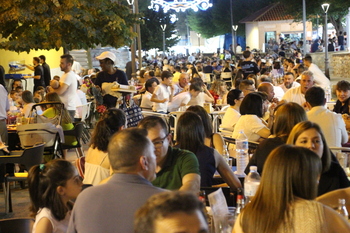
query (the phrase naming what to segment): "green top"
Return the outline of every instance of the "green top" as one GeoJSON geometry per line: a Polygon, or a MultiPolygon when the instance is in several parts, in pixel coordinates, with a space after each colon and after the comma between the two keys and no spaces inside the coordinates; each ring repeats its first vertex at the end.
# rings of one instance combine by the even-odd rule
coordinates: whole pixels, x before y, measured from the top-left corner
{"type": "MultiPolygon", "coordinates": [[[[56,116],[56,112],[55,112],[54,108],[51,107],[44,111],[42,115],[46,117],[47,118],[54,118],[56,116]]],[[[65,140],[64,144],[71,145],[77,145],[77,142],[75,137],[73,136],[64,136],[65,140]]],[[[74,128],[74,125],[71,123],[66,124],[62,124],[62,121],[61,123],[62,129],[65,130],[70,130],[74,128]]]]}
{"type": "Polygon", "coordinates": [[[200,174],[199,169],[199,164],[195,154],[189,151],[177,148],[169,147],[166,157],[166,160],[163,167],[156,175],[156,179],[152,183],[154,186],[166,189],[173,190],[178,190],[182,185],[182,178],[187,174],[193,173],[200,174]]]}

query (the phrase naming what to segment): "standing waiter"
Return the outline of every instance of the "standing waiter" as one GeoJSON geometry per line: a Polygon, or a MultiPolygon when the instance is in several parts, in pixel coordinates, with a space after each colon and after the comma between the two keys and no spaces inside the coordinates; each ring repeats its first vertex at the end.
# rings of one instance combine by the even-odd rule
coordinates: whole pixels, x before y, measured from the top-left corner
{"type": "Polygon", "coordinates": [[[34,79],[34,83],[33,94],[39,86],[43,86],[45,88],[46,86],[44,80],[44,73],[43,68],[40,64],[40,59],[37,57],[33,57],[33,66],[26,65],[27,68],[35,72],[33,77],[34,79]]]}

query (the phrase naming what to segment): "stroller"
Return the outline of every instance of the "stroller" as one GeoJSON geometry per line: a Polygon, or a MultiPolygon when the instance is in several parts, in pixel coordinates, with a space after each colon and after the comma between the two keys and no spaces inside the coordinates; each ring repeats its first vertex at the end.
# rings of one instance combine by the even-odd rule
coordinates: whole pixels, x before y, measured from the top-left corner
{"type": "Polygon", "coordinates": [[[36,144],[45,143],[44,156],[46,160],[50,160],[56,158],[60,158],[59,152],[61,155],[63,155],[60,143],[62,138],[64,140],[62,127],[61,126],[61,114],[52,119],[48,119],[38,114],[37,112],[40,107],[47,107],[47,105],[58,105],[62,109],[64,108],[64,104],[59,102],[52,102],[48,103],[41,103],[33,105],[28,119],[26,119],[28,124],[17,125],[17,132],[19,136],[22,148],[32,147],[36,144]]]}

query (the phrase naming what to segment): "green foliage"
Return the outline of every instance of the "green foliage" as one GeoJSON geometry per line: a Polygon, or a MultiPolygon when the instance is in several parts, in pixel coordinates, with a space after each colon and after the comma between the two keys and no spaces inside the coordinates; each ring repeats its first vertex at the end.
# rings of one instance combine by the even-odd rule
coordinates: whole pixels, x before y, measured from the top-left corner
{"type": "Polygon", "coordinates": [[[217,0],[219,1],[214,1],[213,6],[206,11],[200,11],[196,12],[190,11],[188,15],[188,21],[191,29],[197,32],[202,34],[203,37],[208,38],[215,36],[220,35],[227,33],[231,33],[232,29],[231,18],[231,6],[230,2],[232,1],[232,5],[233,25],[239,25],[237,33],[239,35],[245,35],[245,24],[240,24],[239,21],[247,16],[264,7],[268,5],[272,0],[217,0]]]}
{"type": "MultiPolygon", "coordinates": [[[[344,17],[348,12],[349,5],[349,1],[330,0],[326,1],[322,0],[313,0],[311,1],[305,0],[306,8],[307,20],[311,20],[315,19],[317,14],[323,16],[324,12],[321,6],[324,3],[329,3],[330,5],[328,13],[329,22],[332,23],[336,30],[342,30],[342,26],[341,23],[344,17]]],[[[302,21],[302,0],[297,0],[293,1],[287,0],[274,0],[274,2],[281,2],[285,7],[287,12],[294,17],[296,21],[302,21]]],[[[323,24],[323,18],[321,17],[320,24],[323,24]]]]}
{"type": "Polygon", "coordinates": [[[86,49],[95,47],[95,45],[119,47],[125,45],[129,45],[135,34],[130,31],[130,27],[136,22],[139,22],[137,15],[131,14],[128,6],[119,3],[115,1],[105,0],[8,0],[6,1],[0,1],[0,34],[2,34],[3,39],[0,44],[0,48],[13,51],[19,52],[42,49],[48,50],[53,49],[59,50],[62,47],[69,50],[76,49],[86,49]]]}
{"type": "Polygon", "coordinates": [[[171,12],[164,13],[163,10],[156,12],[147,8],[142,12],[144,24],[141,25],[141,34],[142,50],[148,50],[152,49],[157,48],[161,50],[163,49],[163,32],[160,26],[166,24],[165,36],[166,40],[166,48],[174,46],[180,40],[177,38],[172,38],[172,34],[177,34],[175,30],[176,30],[176,23],[171,23],[170,16],[171,12]]]}

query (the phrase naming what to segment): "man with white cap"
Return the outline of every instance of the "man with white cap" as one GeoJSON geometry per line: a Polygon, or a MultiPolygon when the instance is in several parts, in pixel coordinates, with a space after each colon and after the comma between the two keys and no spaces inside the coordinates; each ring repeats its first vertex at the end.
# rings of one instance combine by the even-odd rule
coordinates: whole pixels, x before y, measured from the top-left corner
{"type": "MultiPolygon", "coordinates": [[[[95,81],[95,85],[101,88],[103,83],[111,83],[116,81],[120,84],[124,85],[128,85],[128,83],[125,72],[115,67],[114,64],[116,58],[115,54],[109,51],[105,51],[95,58],[99,60],[102,71],[97,74],[97,77],[95,81]]],[[[111,95],[107,94],[103,96],[103,103],[108,107],[106,108],[114,107],[116,106],[117,98],[111,95]]]]}

